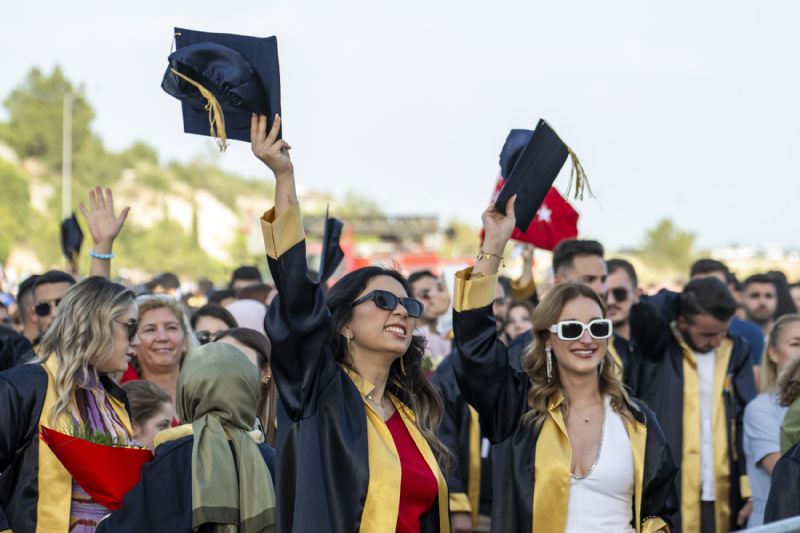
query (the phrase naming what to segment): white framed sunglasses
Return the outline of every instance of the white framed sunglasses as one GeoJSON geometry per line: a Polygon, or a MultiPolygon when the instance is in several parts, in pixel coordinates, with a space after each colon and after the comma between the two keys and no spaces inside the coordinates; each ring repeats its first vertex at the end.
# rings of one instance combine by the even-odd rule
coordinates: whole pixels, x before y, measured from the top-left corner
{"type": "Polygon", "coordinates": [[[567,320],[559,322],[550,326],[549,331],[557,334],[558,338],[562,340],[574,341],[580,339],[583,335],[587,328],[592,338],[597,339],[606,339],[611,337],[613,333],[613,327],[610,319],[595,319],[586,324],[577,320],[567,320]]]}

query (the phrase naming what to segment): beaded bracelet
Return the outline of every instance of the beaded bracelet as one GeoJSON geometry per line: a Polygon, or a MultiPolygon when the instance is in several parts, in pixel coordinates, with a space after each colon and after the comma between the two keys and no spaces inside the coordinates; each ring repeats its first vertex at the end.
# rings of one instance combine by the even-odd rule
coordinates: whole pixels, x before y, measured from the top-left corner
{"type": "Polygon", "coordinates": [[[113,252],[109,253],[99,253],[92,249],[89,253],[89,256],[93,258],[104,260],[110,260],[114,257],[114,253],[113,252]]]}

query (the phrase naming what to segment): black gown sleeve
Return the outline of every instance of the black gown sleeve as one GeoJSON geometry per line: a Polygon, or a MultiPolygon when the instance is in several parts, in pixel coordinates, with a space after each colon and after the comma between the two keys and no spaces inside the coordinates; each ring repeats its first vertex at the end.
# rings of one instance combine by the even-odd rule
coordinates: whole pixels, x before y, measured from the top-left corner
{"type": "Polygon", "coordinates": [[[773,470],[770,489],[765,509],[764,518],[765,523],[771,522],[800,515],[800,442],[779,459],[773,470]]]}
{"type": "Polygon", "coordinates": [[[278,294],[269,309],[265,322],[265,328],[272,344],[271,367],[282,402],[289,417],[296,421],[309,417],[316,412],[316,402],[322,386],[337,372],[333,355],[327,347],[327,342],[332,330],[332,319],[325,301],[325,296],[318,283],[311,279],[307,265],[305,240],[301,240],[276,257],[268,256],[268,263],[278,294]]]}
{"type": "MultiPolygon", "coordinates": [[[[25,400],[11,381],[10,381],[0,373],[0,429],[0,474],[10,475],[10,467],[18,459],[18,455],[23,447],[23,442],[31,424],[32,413],[31,408],[31,402],[25,400]]],[[[11,530],[5,510],[0,501],[0,531],[11,530]]]]}
{"type": "Polygon", "coordinates": [[[459,463],[462,458],[461,428],[465,422],[462,417],[465,405],[456,386],[452,361],[455,356],[452,352],[439,366],[430,381],[438,390],[442,399],[444,407],[442,419],[437,432],[439,439],[455,456],[455,463],[448,469],[444,473],[448,489],[450,495],[467,493],[467,480],[463,479],[461,466],[459,463]]]}
{"type": "Polygon", "coordinates": [[[637,407],[645,414],[647,425],[647,433],[644,472],[641,517],[643,521],[650,517],[660,517],[672,528],[672,516],[680,510],[675,480],[678,470],[674,463],[669,446],[654,413],[641,402],[636,402],[637,407]]]}
{"type": "Polygon", "coordinates": [[[459,388],[466,401],[476,409],[479,414],[482,429],[491,442],[498,443],[509,437],[521,422],[521,416],[527,404],[527,390],[528,378],[526,374],[514,370],[510,364],[506,346],[497,337],[492,305],[480,308],[454,312],[454,328],[455,342],[457,347],[454,368],[459,388]]]}
{"type": "MultiPolygon", "coordinates": [[[[740,482],[742,476],[747,475],[746,460],[744,449],[744,414],[746,406],[756,395],[756,388],[751,359],[751,349],[749,343],[742,338],[734,338],[734,349],[735,359],[732,366],[733,382],[731,394],[733,427],[731,434],[735,440],[733,444],[735,448],[735,465],[738,471],[739,478],[731,480],[733,482],[740,482]]],[[[741,494],[742,487],[740,483],[740,495],[743,499],[749,497],[751,494],[741,494]]]]}

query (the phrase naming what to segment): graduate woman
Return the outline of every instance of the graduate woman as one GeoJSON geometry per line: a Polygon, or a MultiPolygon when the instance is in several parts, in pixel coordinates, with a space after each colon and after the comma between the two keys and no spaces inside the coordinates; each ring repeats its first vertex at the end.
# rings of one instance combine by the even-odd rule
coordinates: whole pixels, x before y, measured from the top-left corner
{"type": "Polygon", "coordinates": [[[501,255],[515,225],[513,196],[506,207],[507,217],[491,206],[482,215],[486,237],[474,267],[457,273],[454,325],[457,358],[454,371],[465,399],[478,411],[482,428],[493,443],[511,439],[503,454],[495,454],[495,476],[492,521],[493,531],[551,533],[587,531],[643,532],[668,531],[670,515],[678,508],[673,480],[676,473],[663,435],[651,412],[643,405],[631,400],[620,382],[615,364],[607,349],[613,330],[601,300],[590,287],[573,283],[560,284],[547,293],[533,314],[534,338],[523,355],[523,372],[515,371],[509,363],[507,349],[497,338],[492,306],[501,255]]]}
{"type": "Polygon", "coordinates": [[[320,286],[308,275],[306,249],[288,143],[277,139],[281,124],[278,116],[267,136],[267,117],[253,117],[251,129],[252,151],[275,173],[275,207],[263,215],[262,226],[268,262],[278,293],[265,322],[273,346],[271,367],[280,395],[277,451],[277,532],[449,532],[446,485],[436,459],[447,453],[433,432],[442,411],[440,399],[422,373],[423,340],[413,336],[417,318],[422,316],[422,304],[411,298],[404,278],[397,272],[369,266],[347,274],[330,289],[327,300],[320,286]]]}

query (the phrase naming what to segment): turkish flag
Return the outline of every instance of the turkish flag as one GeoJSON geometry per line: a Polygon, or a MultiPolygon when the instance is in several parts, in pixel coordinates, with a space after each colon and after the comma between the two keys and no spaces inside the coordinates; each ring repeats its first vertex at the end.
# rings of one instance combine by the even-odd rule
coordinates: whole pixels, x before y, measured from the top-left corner
{"type": "MultiPolygon", "coordinates": [[[[560,194],[555,188],[551,187],[548,192],[525,233],[515,227],[511,238],[518,241],[532,244],[538,248],[551,251],[563,240],[577,237],[578,233],[577,226],[579,214],[560,194]]],[[[492,203],[494,203],[505,182],[505,178],[499,177],[493,197],[492,203]]],[[[480,237],[483,241],[483,230],[480,237]]]]}

